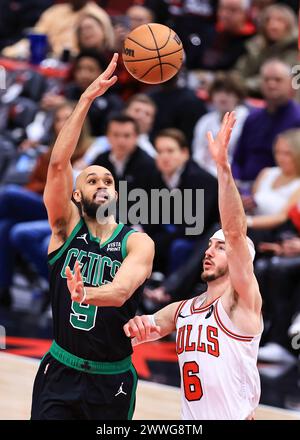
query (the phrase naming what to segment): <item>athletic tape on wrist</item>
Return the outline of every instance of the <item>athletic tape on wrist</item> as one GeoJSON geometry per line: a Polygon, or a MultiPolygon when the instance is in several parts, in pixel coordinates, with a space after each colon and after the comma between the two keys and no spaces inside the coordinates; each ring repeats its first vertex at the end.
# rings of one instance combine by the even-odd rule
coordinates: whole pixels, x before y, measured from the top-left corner
{"type": "Polygon", "coordinates": [[[156,326],[155,318],[153,314],[151,315],[147,315],[151,325],[154,326],[156,326]]]}
{"type": "Polygon", "coordinates": [[[80,303],[81,304],[85,302],[87,294],[86,291],[85,287],[83,285],[83,290],[84,294],[82,299],[80,303]]]}

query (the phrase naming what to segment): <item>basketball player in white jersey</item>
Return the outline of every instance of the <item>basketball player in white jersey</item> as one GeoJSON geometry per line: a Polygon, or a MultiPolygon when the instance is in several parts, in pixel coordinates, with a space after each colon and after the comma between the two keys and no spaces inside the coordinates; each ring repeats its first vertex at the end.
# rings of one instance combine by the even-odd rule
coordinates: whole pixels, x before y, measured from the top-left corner
{"type": "Polygon", "coordinates": [[[168,305],[153,315],[136,316],[125,324],[124,329],[126,335],[132,338],[133,345],[163,337],[176,329],[176,344],[181,376],[181,411],[182,419],[229,419],[246,419],[253,418],[254,411],[258,404],[260,395],[260,381],[256,364],[259,344],[262,331],[262,322],[261,313],[262,301],[257,281],[253,271],[254,245],[246,235],[246,219],[241,200],[232,176],[227,153],[228,144],[235,119],[234,113],[224,115],[222,126],[215,140],[209,131],[208,137],[211,154],[217,165],[219,192],[219,206],[222,229],[216,232],[210,239],[203,262],[203,272],[202,279],[207,282],[207,291],[198,297],[168,305]]]}

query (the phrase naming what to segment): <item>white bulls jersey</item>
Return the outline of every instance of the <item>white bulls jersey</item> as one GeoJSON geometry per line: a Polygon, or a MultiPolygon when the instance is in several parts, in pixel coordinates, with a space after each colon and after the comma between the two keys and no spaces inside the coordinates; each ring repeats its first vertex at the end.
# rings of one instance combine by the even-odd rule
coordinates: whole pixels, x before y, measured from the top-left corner
{"type": "Polygon", "coordinates": [[[179,362],[181,378],[181,415],[183,420],[233,420],[246,419],[258,405],[260,396],[260,380],[257,368],[257,357],[261,334],[254,336],[247,336],[239,334],[223,307],[221,297],[206,306],[197,308],[198,297],[180,303],[175,315],[175,319],[177,331],[176,340],[176,346],[179,362]]]}

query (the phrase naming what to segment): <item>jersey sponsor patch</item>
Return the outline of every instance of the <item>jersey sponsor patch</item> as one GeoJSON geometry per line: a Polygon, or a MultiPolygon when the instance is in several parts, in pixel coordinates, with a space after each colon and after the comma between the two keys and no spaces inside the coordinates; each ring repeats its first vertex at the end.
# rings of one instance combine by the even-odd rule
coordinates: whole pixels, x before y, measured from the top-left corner
{"type": "Polygon", "coordinates": [[[107,246],[107,251],[120,251],[121,249],[121,242],[112,242],[114,243],[109,243],[107,246]]]}

